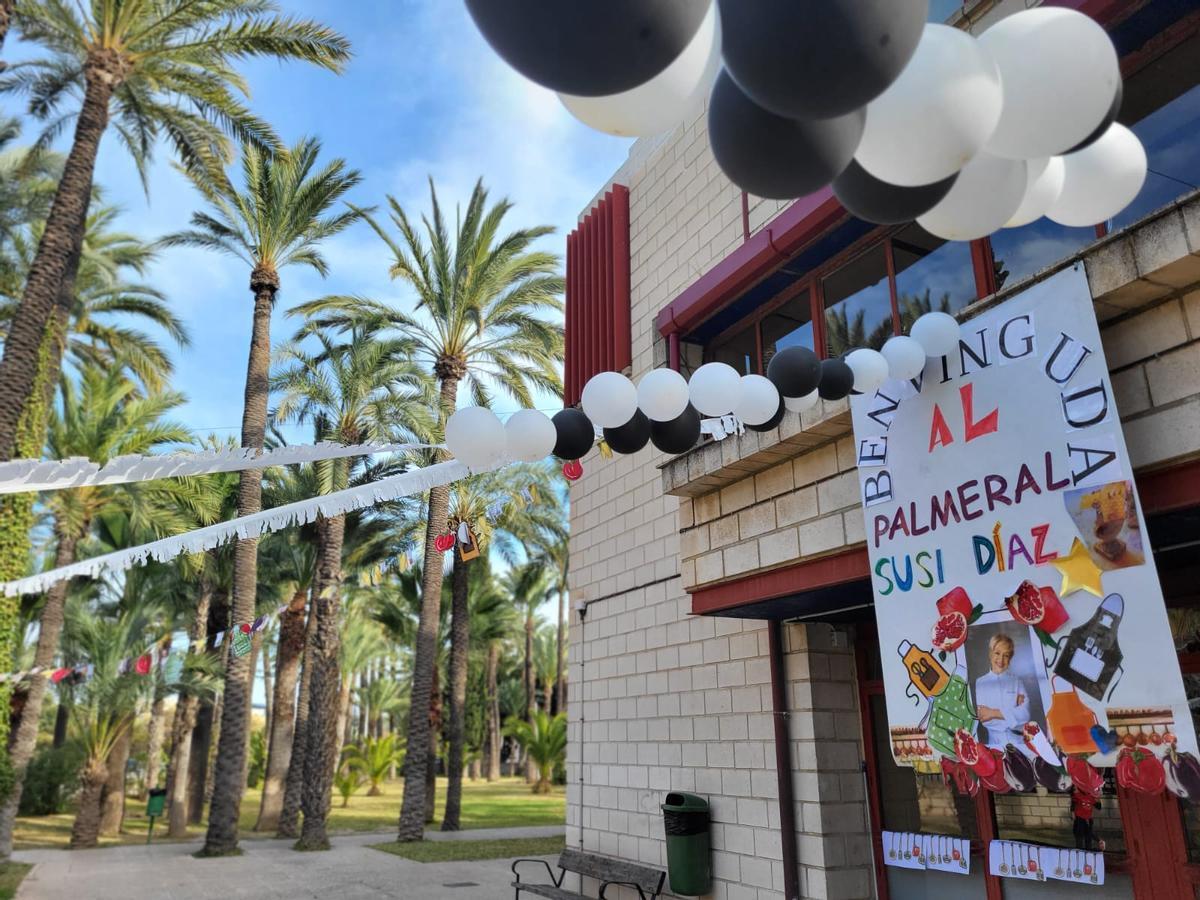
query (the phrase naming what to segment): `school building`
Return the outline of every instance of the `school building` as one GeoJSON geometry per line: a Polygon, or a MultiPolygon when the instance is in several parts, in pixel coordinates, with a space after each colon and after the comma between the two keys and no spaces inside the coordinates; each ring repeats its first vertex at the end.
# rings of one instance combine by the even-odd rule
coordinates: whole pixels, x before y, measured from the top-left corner
{"type": "MultiPolygon", "coordinates": [[[[1102,887],[1019,881],[988,876],[984,848],[994,838],[1073,846],[1068,796],[1044,792],[960,798],[936,776],[895,765],[887,724],[848,403],[840,400],[786,416],[776,430],[705,440],[683,456],[667,457],[650,446],[631,456],[589,454],[584,477],[571,485],[571,599],[567,846],[659,866],[667,864],[660,804],[669,790],[696,792],[711,803],[715,899],[726,900],[1065,896],[1194,900],[1200,881],[1200,813],[1167,794],[1153,798],[1108,785],[1095,825],[1106,842],[1107,880],[1102,887]],[[880,837],[885,830],[951,834],[971,839],[974,855],[970,877],[884,866],[880,837]]],[[[776,349],[800,343],[826,355],[881,342],[928,309],[947,309],[966,319],[976,304],[1014,294],[1066,266],[1083,263],[1190,696],[1200,704],[1200,241],[1200,3],[1196,0],[1057,0],[1091,15],[1108,29],[1120,54],[1126,89],[1120,120],[1140,135],[1152,170],[1138,199],[1114,220],[1081,230],[1044,220],[969,243],[942,243],[915,224],[880,228],[849,216],[828,190],[785,204],[744,195],[722,175],[708,148],[703,113],[668,135],[639,141],[586,208],[568,242],[567,398],[573,404],[590,375],[614,368],[637,380],[653,367],[670,366],[688,374],[704,361],[724,360],[745,373],[763,372],[776,349]]],[[[976,33],[1029,1],[950,3],[949,23],[976,33]]]]}

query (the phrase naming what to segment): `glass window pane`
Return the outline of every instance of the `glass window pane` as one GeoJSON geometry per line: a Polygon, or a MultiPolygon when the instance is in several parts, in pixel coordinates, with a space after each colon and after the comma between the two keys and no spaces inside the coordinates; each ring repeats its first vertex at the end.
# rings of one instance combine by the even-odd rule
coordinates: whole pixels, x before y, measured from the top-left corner
{"type": "Polygon", "coordinates": [[[811,315],[810,291],[806,286],[798,296],[788,301],[764,318],[761,323],[763,348],[763,371],[777,351],[794,346],[801,346],[811,349],[815,349],[811,315]]]}
{"type": "Polygon", "coordinates": [[[1060,225],[1044,217],[1030,224],[1019,228],[999,230],[990,236],[995,266],[997,289],[1017,282],[1073,254],[1096,240],[1095,227],[1071,228],[1060,225]]]}
{"type": "Polygon", "coordinates": [[[1137,198],[1111,222],[1114,230],[1134,222],[1200,185],[1200,143],[1195,139],[1200,127],[1200,86],[1196,86],[1131,126],[1146,148],[1150,169],[1146,182],[1137,198]]]}
{"type": "Polygon", "coordinates": [[[936,310],[953,313],[977,299],[977,290],[969,243],[947,242],[930,234],[915,223],[904,228],[892,238],[897,294],[903,332],[908,333],[913,322],[923,313],[936,310]]]}
{"type": "Polygon", "coordinates": [[[832,357],[839,356],[852,349],[860,347],[871,347],[877,349],[893,334],[890,295],[884,246],[880,244],[860,255],[824,279],[823,286],[826,309],[825,318],[828,354],[832,357]]]}
{"type": "Polygon", "coordinates": [[[943,834],[978,840],[978,833],[974,799],[962,796],[945,785],[939,765],[928,774],[920,774],[912,767],[897,765],[894,759],[884,697],[878,695],[869,697],[873,727],[875,756],[878,766],[881,800],[883,830],[943,834]]]}
{"type": "Polygon", "coordinates": [[[726,362],[742,374],[753,374],[757,372],[757,352],[754,326],[750,326],[732,337],[710,348],[706,354],[706,361],[726,362]]]}

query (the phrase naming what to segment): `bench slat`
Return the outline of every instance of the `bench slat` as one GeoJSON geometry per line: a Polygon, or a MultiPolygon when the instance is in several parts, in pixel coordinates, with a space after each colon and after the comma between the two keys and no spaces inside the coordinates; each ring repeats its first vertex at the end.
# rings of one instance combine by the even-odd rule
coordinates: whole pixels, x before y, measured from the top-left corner
{"type": "Polygon", "coordinates": [[[556,900],[588,900],[584,895],[558,888],[552,885],[521,882],[513,882],[511,886],[522,892],[530,893],[556,900]]]}
{"type": "Polygon", "coordinates": [[[653,893],[658,893],[661,889],[665,876],[663,871],[622,860],[568,849],[561,852],[557,865],[562,869],[606,882],[623,882],[636,884],[653,893]]]}

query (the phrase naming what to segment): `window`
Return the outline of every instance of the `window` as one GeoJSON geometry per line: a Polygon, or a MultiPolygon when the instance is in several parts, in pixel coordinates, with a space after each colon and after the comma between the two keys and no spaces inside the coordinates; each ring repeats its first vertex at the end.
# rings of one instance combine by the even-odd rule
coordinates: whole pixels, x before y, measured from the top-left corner
{"type": "Polygon", "coordinates": [[[756,334],[756,326],[752,325],[714,347],[707,356],[707,361],[717,361],[729,364],[741,374],[754,374],[758,372],[758,356],[756,334]]]}
{"type": "Polygon", "coordinates": [[[805,286],[796,297],[788,300],[764,318],[761,323],[764,370],[776,352],[794,346],[801,346],[815,350],[815,343],[811,310],[811,291],[805,286]]]}
{"type": "Polygon", "coordinates": [[[1195,139],[1200,130],[1200,86],[1195,86],[1133,125],[1132,129],[1141,139],[1147,151],[1149,166],[1148,178],[1137,198],[1111,222],[1114,230],[1136,221],[1150,212],[1167,204],[1183,194],[1200,186],[1200,143],[1195,139]]]}
{"type": "Polygon", "coordinates": [[[823,282],[827,355],[837,357],[857,347],[871,347],[877,349],[894,334],[890,282],[888,277],[885,245],[881,243],[863,253],[825,278],[823,282]]]}
{"type": "Polygon", "coordinates": [[[1074,228],[1063,226],[1043,217],[1028,225],[1010,229],[1001,229],[990,236],[997,290],[1008,284],[1013,284],[1073,254],[1097,239],[1094,227],[1074,228]]]}
{"type": "Polygon", "coordinates": [[[907,334],[915,319],[926,312],[935,311],[955,312],[977,299],[977,290],[969,243],[947,242],[930,234],[915,223],[902,229],[892,240],[897,298],[902,331],[907,334]]]}

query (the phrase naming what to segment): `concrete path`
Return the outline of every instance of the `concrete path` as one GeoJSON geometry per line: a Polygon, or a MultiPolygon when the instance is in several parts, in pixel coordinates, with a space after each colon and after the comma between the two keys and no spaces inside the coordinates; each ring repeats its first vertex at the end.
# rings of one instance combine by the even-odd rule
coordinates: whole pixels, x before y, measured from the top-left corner
{"type": "MultiPolygon", "coordinates": [[[[127,846],[85,851],[38,850],[17,852],[15,860],[36,864],[16,894],[16,900],[206,900],[213,898],[252,898],[266,900],[381,900],[385,898],[410,898],[422,900],[490,900],[508,896],[511,874],[508,860],[422,864],[372,849],[368,845],[389,841],[390,833],[336,836],[330,852],[298,853],[291,850],[290,840],[243,840],[243,856],[217,860],[194,860],[196,842],[143,846],[127,846]]],[[[426,834],[431,840],[476,840],[523,837],[547,837],[563,833],[562,826],[552,826],[426,834]]]]}

